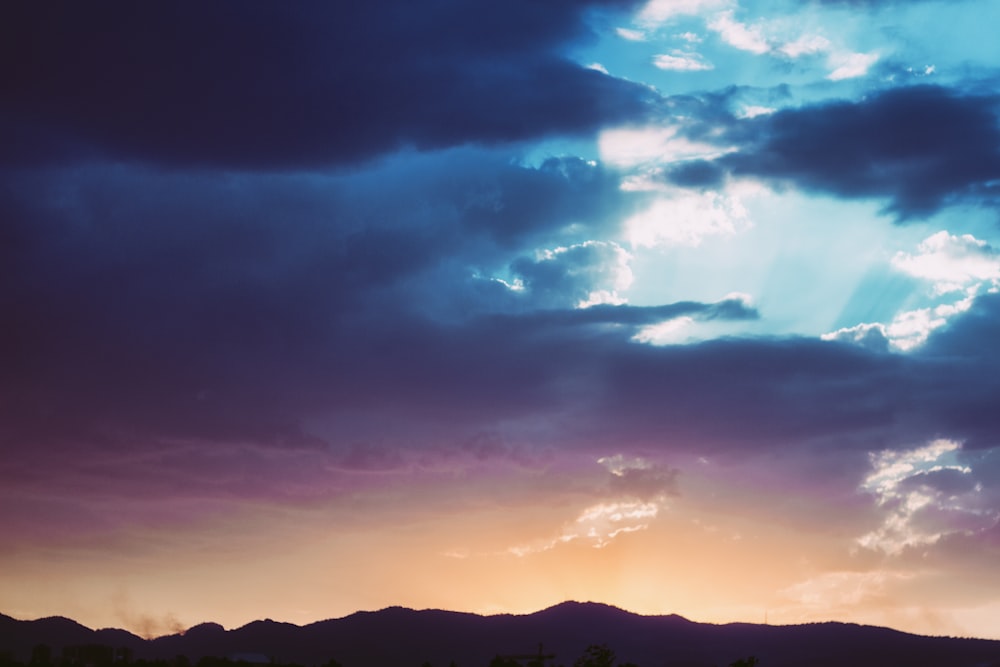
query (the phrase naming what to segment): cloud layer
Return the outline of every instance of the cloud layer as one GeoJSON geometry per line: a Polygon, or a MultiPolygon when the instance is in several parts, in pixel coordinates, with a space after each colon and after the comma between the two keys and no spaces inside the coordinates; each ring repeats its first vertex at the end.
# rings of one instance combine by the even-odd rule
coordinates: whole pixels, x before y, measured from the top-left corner
{"type": "MultiPolygon", "coordinates": [[[[234,13],[228,5],[210,7],[195,3],[106,3],[96,8],[62,4],[57,12],[31,4],[7,8],[0,38],[5,44],[0,131],[5,141],[5,162],[35,163],[76,158],[109,157],[182,167],[207,166],[256,169],[295,168],[348,163],[405,147],[442,148],[472,142],[489,144],[530,139],[553,133],[584,134],[605,124],[642,116],[653,97],[647,89],[574,64],[559,54],[559,48],[587,34],[580,17],[585,6],[572,2],[549,3],[542,9],[529,2],[508,3],[502,8],[464,6],[447,0],[415,7],[405,1],[354,8],[311,2],[293,10],[263,2],[248,2],[234,13]]],[[[610,1],[603,4],[624,9],[635,3],[610,1]]]]}
{"type": "MultiPolygon", "coordinates": [[[[996,212],[1000,164],[998,100],[987,65],[912,33],[935,3],[548,2],[468,3],[438,0],[428,3],[328,4],[70,3],[5,7],[0,26],[0,254],[0,522],[9,538],[0,549],[0,608],[21,615],[103,613],[63,598],[129,608],[127,618],[198,622],[217,612],[232,619],[277,598],[293,622],[391,604],[515,612],[572,597],[592,597],[649,612],[678,611],[722,621],[755,618],[762,598],[787,622],[839,618],[971,632],[974,610],[992,609],[998,543],[1000,277],[996,212]],[[898,20],[898,39],[855,19],[875,12],[898,20]]],[[[953,3],[954,25],[967,25],[968,11],[953,3]]]]}

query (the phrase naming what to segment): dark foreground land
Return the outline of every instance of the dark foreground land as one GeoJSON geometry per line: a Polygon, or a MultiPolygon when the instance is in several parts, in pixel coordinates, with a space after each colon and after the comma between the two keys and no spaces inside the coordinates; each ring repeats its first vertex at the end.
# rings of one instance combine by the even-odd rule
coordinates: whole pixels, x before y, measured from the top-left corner
{"type": "Polygon", "coordinates": [[[431,610],[426,611],[392,608],[299,626],[266,620],[228,631],[213,623],[198,624],[184,633],[147,640],[118,629],[92,630],[63,617],[24,622],[0,615],[0,667],[106,667],[117,665],[139,667],[230,667],[262,664],[337,667],[651,667],[741,667],[756,664],[761,667],[1000,667],[1000,641],[920,636],[877,627],[835,623],[782,626],[743,624],[716,625],[695,623],[678,616],[640,616],[601,604],[565,603],[534,614],[487,616],[431,610]]]}

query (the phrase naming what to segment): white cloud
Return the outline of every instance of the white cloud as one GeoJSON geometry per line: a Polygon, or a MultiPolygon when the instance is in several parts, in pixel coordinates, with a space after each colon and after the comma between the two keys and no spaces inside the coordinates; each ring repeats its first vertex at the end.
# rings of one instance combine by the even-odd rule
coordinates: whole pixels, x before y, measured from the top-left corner
{"type": "Polygon", "coordinates": [[[688,31],[690,32],[678,33],[675,37],[691,44],[699,43],[703,41],[701,37],[695,33],[688,31]]]}
{"type": "Polygon", "coordinates": [[[896,315],[888,325],[880,323],[864,323],[823,334],[821,339],[853,343],[875,351],[885,351],[889,345],[894,350],[905,352],[915,349],[924,343],[933,331],[945,325],[952,316],[967,311],[973,303],[974,294],[970,294],[957,302],[906,311],[896,315]]]}
{"type": "Polygon", "coordinates": [[[930,307],[903,312],[896,316],[892,322],[886,328],[886,334],[895,348],[905,351],[913,349],[924,343],[931,332],[946,324],[947,320],[943,317],[938,316],[930,307]]]}
{"type": "MultiPolygon", "coordinates": [[[[654,345],[669,345],[689,343],[713,337],[721,332],[718,321],[710,323],[701,319],[689,316],[680,316],[652,324],[640,327],[630,340],[637,342],[654,345]]],[[[719,302],[734,301],[739,301],[748,309],[754,308],[754,301],[751,295],[738,292],[732,292],[723,297],[719,302]]]]}
{"type": "Polygon", "coordinates": [[[726,7],[732,4],[732,0],[652,0],[639,12],[638,19],[641,23],[648,25],[659,25],[677,16],[690,15],[698,15],[713,10],[726,7]]]}
{"type": "Polygon", "coordinates": [[[778,51],[783,54],[791,58],[796,58],[808,55],[812,55],[828,51],[831,45],[829,40],[824,37],[817,35],[804,35],[793,41],[785,44],[779,47],[778,51]]]}
{"type": "Polygon", "coordinates": [[[624,492],[583,508],[575,519],[564,524],[553,537],[519,545],[507,549],[508,553],[520,557],[551,550],[561,545],[573,542],[583,542],[595,548],[604,548],[619,535],[647,529],[666,505],[673,473],[641,457],[619,454],[598,458],[598,463],[614,476],[615,483],[611,486],[624,492]],[[637,488],[642,492],[636,493],[637,488]]]}
{"type": "Polygon", "coordinates": [[[574,304],[577,309],[599,304],[621,304],[627,301],[618,294],[632,286],[634,277],[631,267],[632,255],[617,243],[610,241],[589,240],[584,242],[566,247],[539,250],[536,254],[536,261],[540,264],[550,262],[558,262],[564,265],[563,273],[570,282],[586,285],[590,288],[586,297],[574,304]]]}
{"type": "Polygon", "coordinates": [[[718,33],[725,42],[738,49],[760,54],[768,53],[772,47],[764,35],[762,26],[745,24],[734,19],[732,9],[720,13],[708,23],[708,28],[718,33]]]}
{"type": "Polygon", "coordinates": [[[661,54],[654,56],[653,62],[655,66],[663,70],[682,71],[705,71],[713,69],[715,67],[706,61],[698,53],[675,50],[668,54],[661,54]]]}
{"type": "Polygon", "coordinates": [[[647,37],[646,33],[644,31],[619,27],[614,31],[622,38],[631,41],[639,42],[646,41],[647,37]]]}
{"type": "Polygon", "coordinates": [[[693,158],[712,159],[726,152],[713,145],[692,141],[678,135],[679,127],[646,126],[609,129],[600,133],[598,140],[598,147],[602,161],[617,167],[633,167],[652,164],[660,164],[693,158]]]}
{"type": "Polygon", "coordinates": [[[969,491],[942,490],[922,481],[929,474],[951,471],[960,475],[969,475],[973,471],[967,466],[959,464],[957,454],[961,449],[961,443],[952,440],[938,439],[922,447],[907,451],[886,450],[869,454],[873,471],[863,479],[860,489],[874,495],[878,506],[886,510],[882,525],[857,539],[857,545],[892,555],[898,554],[908,547],[933,544],[946,534],[991,526],[996,519],[993,513],[982,514],[976,507],[975,496],[980,493],[981,487],[969,485],[969,491]],[[942,512],[948,514],[953,525],[922,521],[920,516],[942,512]]]}
{"type": "MultiPolygon", "coordinates": [[[[931,469],[947,454],[961,450],[961,444],[953,440],[937,439],[924,446],[908,451],[885,450],[868,454],[872,465],[872,472],[867,475],[862,484],[863,489],[875,492],[879,497],[880,503],[891,497],[896,497],[896,490],[901,482],[914,473],[931,469]]],[[[968,473],[968,469],[951,465],[968,473]]]]}
{"type": "Polygon", "coordinates": [[[906,352],[923,344],[927,339],[931,332],[945,325],[950,317],[967,310],[971,307],[975,295],[971,295],[952,304],[943,304],[936,306],[904,312],[896,316],[892,322],[886,328],[886,334],[893,347],[906,352]]]}
{"type": "Polygon", "coordinates": [[[968,311],[976,295],[985,287],[990,291],[1000,290],[1000,254],[985,242],[970,235],[954,236],[943,230],[925,238],[919,245],[916,253],[897,252],[890,262],[893,268],[914,277],[931,282],[933,296],[958,293],[957,300],[898,313],[889,324],[866,323],[824,334],[822,339],[851,342],[872,349],[884,349],[884,340],[895,350],[908,351],[921,346],[933,331],[945,325],[952,316],[968,311]]]}
{"type": "Polygon", "coordinates": [[[747,23],[736,20],[732,9],[718,13],[706,26],[717,33],[723,41],[735,48],[759,55],[768,54],[794,58],[830,52],[832,45],[830,40],[819,34],[801,34],[793,39],[788,39],[794,29],[795,22],[789,18],[779,18],[768,20],[759,20],[753,23],[747,23]]]}
{"type": "Polygon", "coordinates": [[[828,64],[835,69],[826,77],[830,80],[836,81],[864,76],[872,65],[877,62],[880,56],[878,52],[856,53],[834,54],[829,57],[828,64]]]}
{"type": "Polygon", "coordinates": [[[510,281],[500,278],[495,277],[490,280],[501,284],[509,290],[515,292],[522,292],[526,289],[523,280],[519,278],[516,278],[510,281]]]}
{"type": "Polygon", "coordinates": [[[508,552],[516,556],[521,557],[550,550],[560,545],[576,541],[585,541],[595,548],[604,548],[619,535],[647,529],[652,521],[658,516],[663,503],[658,500],[649,502],[633,501],[606,501],[592,505],[582,510],[575,520],[565,525],[556,537],[508,548],[508,552]]]}
{"type": "Polygon", "coordinates": [[[631,339],[637,342],[658,345],[667,345],[687,342],[690,338],[687,332],[695,322],[691,316],[683,316],[655,324],[641,327],[631,339]]]}
{"type": "Polygon", "coordinates": [[[620,305],[628,303],[626,298],[620,296],[616,290],[593,290],[588,294],[587,298],[578,302],[575,307],[579,309],[586,308],[597,305],[620,305]]]}
{"type": "Polygon", "coordinates": [[[851,327],[844,328],[821,335],[821,340],[847,342],[875,351],[884,351],[888,349],[889,340],[885,325],[879,323],[864,323],[851,327]]]}
{"type": "Polygon", "coordinates": [[[597,462],[602,465],[610,472],[614,475],[620,477],[630,470],[647,470],[652,467],[652,463],[640,457],[626,457],[621,454],[616,454],[612,456],[599,458],[597,462]]]}
{"type": "Polygon", "coordinates": [[[898,252],[892,260],[892,266],[909,275],[933,282],[934,293],[938,295],[958,291],[967,291],[988,282],[994,287],[1000,286],[1000,255],[984,241],[979,240],[971,235],[954,236],[945,231],[940,231],[921,242],[915,254],[898,252]]]}
{"type": "Polygon", "coordinates": [[[744,119],[749,119],[764,115],[769,115],[775,112],[775,108],[753,105],[746,105],[737,112],[737,117],[744,119]]]}
{"type": "Polygon", "coordinates": [[[586,307],[601,304],[619,304],[627,302],[619,293],[629,288],[635,278],[631,268],[632,255],[620,245],[612,241],[589,240],[572,245],[537,249],[533,258],[521,257],[511,264],[510,270],[516,277],[494,277],[492,280],[519,294],[537,307],[547,308],[586,307]]]}
{"type": "Polygon", "coordinates": [[[625,235],[633,247],[679,246],[698,247],[706,237],[716,236],[729,237],[751,226],[749,215],[741,200],[735,196],[712,191],[700,193],[678,191],[675,196],[658,200],[644,211],[630,218],[624,223],[625,235]]]}
{"type": "Polygon", "coordinates": [[[601,64],[596,62],[585,66],[587,69],[591,69],[605,74],[609,74],[608,70],[601,64]]]}

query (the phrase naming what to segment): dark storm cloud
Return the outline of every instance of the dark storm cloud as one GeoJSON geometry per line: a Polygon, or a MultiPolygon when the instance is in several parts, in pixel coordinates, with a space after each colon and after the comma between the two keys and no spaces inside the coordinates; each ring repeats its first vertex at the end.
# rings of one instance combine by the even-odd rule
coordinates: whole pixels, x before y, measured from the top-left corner
{"type": "MultiPolygon", "coordinates": [[[[629,198],[599,166],[572,158],[550,159],[538,168],[520,166],[488,152],[454,151],[390,160],[373,170],[335,176],[242,176],[143,170],[101,163],[71,168],[5,171],[0,192],[0,300],[7,324],[0,333],[7,443],[136,434],[259,441],[313,446],[317,442],[299,429],[301,413],[335,405],[352,393],[350,372],[366,375],[366,364],[351,355],[370,353],[386,359],[405,352],[406,340],[393,341],[397,329],[417,317],[461,321],[480,313],[524,311],[541,305],[515,296],[501,284],[474,275],[474,270],[503,269],[524,243],[532,244],[570,225],[583,233],[606,224],[612,212],[628,208],[629,198]],[[387,331],[386,351],[360,345],[359,340],[380,341],[387,331]]],[[[411,332],[429,331],[427,323],[416,321],[411,332]]],[[[391,383],[392,368],[378,372],[391,383]]]]}
{"type": "MultiPolygon", "coordinates": [[[[1000,395],[1000,365],[992,343],[1000,336],[1000,296],[984,296],[916,351],[905,356],[806,338],[726,339],[691,345],[655,347],[631,341],[637,327],[683,316],[699,319],[753,319],[758,313],[741,301],[573,309],[574,301],[594,288],[611,245],[584,245],[587,234],[635,203],[600,166],[572,158],[553,159],[536,168],[517,166],[486,152],[462,151],[387,159],[376,168],[332,177],[222,175],[141,170],[100,163],[72,168],[5,171],[0,198],[0,301],[7,325],[0,331],[0,441],[6,454],[2,474],[20,474],[19,457],[75,452],[69,462],[121,447],[173,452],[179,439],[198,443],[199,455],[179,457],[175,477],[219,447],[219,469],[238,459],[247,469],[231,481],[232,494],[258,493],[275,465],[266,454],[249,458],[231,443],[302,453],[332,451],[356,469],[382,469],[408,461],[397,452],[431,446],[459,449],[481,436],[517,443],[519,455],[534,449],[693,451],[730,455],[788,455],[811,448],[859,453],[886,448],[913,448],[936,436],[964,440],[968,450],[985,451],[1000,445],[995,396],[1000,395]],[[539,273],[532,251],[556,246],[588,248],[539,273]],[[490,277],[490,269],[508,269],[544,293],[516,293],[490,277]],[[566,226],[581,225],[584,236],[566,236],[566,226]]],[[[135,474],[157,474],[148,464],[135,474]]]]}
{"type": "Polygon", "coordinates": [[[482,177],[477,188],[468,190],[463,194],[464,218],[469,227],[488,230],[499,242],[508,245],[535,231],[569,223],[620,216],[638,207],[646,197],[623,193],[619,186],[620,175],[600,165],[572,156],[546,158],[537,169],[500,168],[482,177]],[[552,196],[556,190],[560,196],[552,196]]]}
{"type": "Polygon", "coordinates": [[[692,443],[721,449],[802,447],[823,443],[845,449],[911,448],[939,436],[964,441],[968,450],[1000,447],[1000,417],[990,407],[1000,395],[1000,358],[992,345],[1000,315],[1000,295],[981,296],[967,315],[956,317],[946,328],[933,335],[923,349],[904,355],[873,352],[837,343],[796,338],[716,340],[693,346],[658,348],[635,346],[618,348],[606,378],[607,413],[616,415],[638,439],[682,447],[692,443]]]}
{"type": "Polygon", "coordinates": [[[1000,335],[1000,294],[990,294],[978,298],[970,311],[954,319],[946,331],[938,335],[932,335],[917,357],[928,365],[931,378],[939,364],[949,369],[955,381],[944,383],[927,382],[924,386],[926,393],[925,398],[939,421],[938,428],[941,432],[966,441],[966,447],[972,449],[986,449],[1000,446],[1000,413],[995,407],[1000,391],[1000,357],[990,342],[1000,335]]]}
{"type": "Polygon", "coordinates": [[[600,304],[580,309],[553,311],[540,311],[530,315],[524,315],[521,319],[557,325],[614,324],[637,326],[656,323],[684,316],[693,316],[702,320],[722,319],[727,320],[744,320],[757,319],[760,315],[755,309],[738,300],[725,300],[717,303],[683,302],[658,306],[640,306],[600,304]]]}
{"type": "Polygon", "coordinates": [[[635,0],[475,3],[453,1],[353,3],[323,2],[275,3],[255,0],[237,3],[167,2],[52,2],[7,4],[0,12],[0,135],[6,164],[31,164],[98,156],[177,165],[207,165],[260,169],[347,163],[406,146],[437,148],[463,144],[517,141],[550,134],[589,132],[604,124],[642,117],[653,94],[646,88],[578,66],[559,55],[564,46],[587,35],[582,16],[588,7],[630,8],[635,0]]]}
{"type": "MultiPolygon", "coordinates": [[[[835,451],[857,478],[867,470],[866,452],[887,449],[914,449],[939,436],[964,441],[969,452],[999,447],[997,417],[969,406],[985,406],[1000,395],[1000,364],[985,332],[977,345],[957,353],[940,354],[935,347],[907,356],[867,351],[851,345],[801,338],[717,340],[693,345],[657,347],[630,342],[631,329],[567,326],[561,317],[530,316],[477,318],[458,327],[408,321],[392,331],[373,332],[355,357],[366,361],[349,375],[359,378],[351,398],[356,408],[375,411],[381,421],[402,418],[447,426],[437,439],[441,443],[469,428],[496,428],[517,434],[516,422],[535,419],[558,424],[536,446],[588,450],[599,455],[608,451],[702,453],[709,456],[796,456],[808,451],[835,451]]],[[[1000,296],[981,297],[973,311],[1000,313],[1000,296]]],[[[935,338],[945,344],[954,331],[944,330],[935,338]]],[[[829,474],[829,464],[812,474],[829,474]]]]}
{"type": "Polygon", "coordinates": [[[468,189],[451,184],[434,191],[433,158],[416,165],[389,166],[369,176],[325,179],[182,176],[105,167],[19,175],[0,196],[6,223],[0,289],[7,324],[1,333],[4,448],[9,452],[51,443],[143,442],[174,438],[303,447],[419,446],[415,432],[432,433],[434,441],[459,443],[517,422],[560,418],[560,432],[546,436],[545,446],[589,447],[606,452],[608,441],[636,447],[750,451],[826,445],[864,450],[915,446],[935,436],[965,440],[968,450],[996,448],[1000,427],[994,401],[1000,392],[1000,364],[992,344],[1000,335],[1000,296],[987,294],[915,352],[899,355],[806,338],[725,339],[690,345],[657,347],[631,341],[637,327],[684,316],[699,320],[756,318],[758,313],[741,301],[571,308],[589,274],[560,283],[561,296],[539,300],[473,274],[467,263],[500,266],[517,255],[466,206],[469,192],[478,200],[482,175],[521,169],[512,179],[531,186],[499,189],[516,212],[518,192],[556,210],[575,191],[548,171],[467,159],[468,189]],[[309,429],[312,418],[349,416],[362,420],[351,438],[309,429]],[[384,176],[424,175],[391,199],[375,196],[384,176]]]}
{"type": "MultiPolygon", "coordinates": [[[[729,127],[725,138],[741,148],[715,162],[735,174],[763,177],[842,197],[888,199],[887,209],[902,220],[929,216],[950,203],[969,202],[997,203],[996,182],[1000,175],[1000,128],[997,97],[964,95],[955,90],[933,86],[918,86],[881,91],[857,102],[837,101],[790,109],[750,119],[721,119],[717,110],[722,98],[707,100],[701,112],[708,124],[691,127],[692,136],[706,140],[709,126],[721,122],[729,127]]],[[[698,186],[716,177],[708,167],[699,164],[678,166],[670,176],[676,182],[698,186]]]]}

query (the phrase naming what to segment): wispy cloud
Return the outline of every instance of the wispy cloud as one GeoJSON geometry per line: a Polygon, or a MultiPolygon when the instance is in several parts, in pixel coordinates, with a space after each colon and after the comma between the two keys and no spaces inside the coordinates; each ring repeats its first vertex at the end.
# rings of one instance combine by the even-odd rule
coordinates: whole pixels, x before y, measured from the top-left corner
{"type": "Polygon", "coordinates": [[[704,71],[713,69],[714,66],[697,53],[679,50],[675,50],[668,54],[661,54],[654,56],[653,62],[656,67],[666,70],[679,71],[704,71]]]}
{"type": "Polygon", "coordinates": [[[829,57],[829,64],[833,69],[826,78],[837,81],[865,76],[871,67],[879,60],[880,55],[877,51],[867,53],[856,53],[834,54],[829,57]]]}
{"type": "Polygon", "coordinates": [[[760,26],[750,25],[735,20],[731,9],[720,13],[707,23],[708,28],[718,33],[724,41],[735,48],[757,54],[763,54],[771,51],[772,46],[764,35],[763,30],[760,26]]]}

